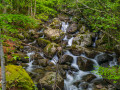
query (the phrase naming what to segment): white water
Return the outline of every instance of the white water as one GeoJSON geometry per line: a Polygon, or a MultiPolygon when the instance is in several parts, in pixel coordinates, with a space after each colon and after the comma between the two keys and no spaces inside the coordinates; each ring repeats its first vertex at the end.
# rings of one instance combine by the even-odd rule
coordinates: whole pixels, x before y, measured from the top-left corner
{"type": "Polygon", "coordinates": [[[62,25],[61,30],[66,33],[67,29],[69,25],[69,23],[67,22],[62,22],[62,25]]]}
{"type": "Polygon", "coordinates": [[[96,41],[98,38],[98,36],[96,36],[95,38],[95,42],[94,40],[92,47],[93,46],[94,49],[96,46],[96,41]]]}
{"type": "Polygon", "coordinates": [[[28,58],[29,56],[29,61],[28,66],[26,70],[29,72],[30,72],[34,69],[32,67],[33,65],[32,64],[34,60],[33,54],[34,56],[35,52],[30,52],[28,53],[27,54],[28,58]]]}
{"type": "Polygon", "coordinates": [[[73,37],[69,39],[68,42],[68,46],[72,46],[72,42],[74,38],[75,37],[73,37]]]}
{"type": "MultiPolygon", "coordinates": [[[[76,72],[72,71],[71,70],[72,74],[71,76],[67,71],[66,78],[64,81],[64,85],[65,83],[64,88],[66,90],[83,90],[81,86],[80,87],[81,83],[80,83],[79,87],[74,86],[73,84],[78,81],[81,81],[83,76],[89,74],[91,74],[93,72],[89,71],[84,71],[80,70],[77,64],[77,57],[79,57],[74,55],[68,51],[66,51],[65,54],[68,55],[72,56],[73,57],[73,61],[71,65],[72,66],[78,70],[80,71],[76,72]]],[[[94,66],[99,66],[97,62],[97,60],[95,60],[99,55],[96,56],[95,59],[88,58],[83,54],[79,55],[94,62],[94,66]]],[[[88,89],[85,90],[92,90],[92,83],[89,83],[88,89]]],[[[102,78],[100,76],[95,74],[96,73],[93,73],[97,78],[98,79],[102,78]]],[[[96,67],[95,69],[97,69],[96,67]]]]}
{"type": "Polygon", "coordinates": [[[58,61],[58,56],[56,55],[52,58],[51,62],[53,62],[56,66],[56,64],[58,61]]]}
{"type": "Polygon", "coordinates": [[[68,40],[67,35],[65,35],[66,36],[62,39],[65,41],[68,40]]]}

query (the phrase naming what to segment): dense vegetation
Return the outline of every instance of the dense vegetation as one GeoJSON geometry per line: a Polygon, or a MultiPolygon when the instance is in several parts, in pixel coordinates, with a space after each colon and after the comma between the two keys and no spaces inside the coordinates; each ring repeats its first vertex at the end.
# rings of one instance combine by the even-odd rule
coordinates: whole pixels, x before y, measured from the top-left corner
{"type": "MultiPolygon", "coordinates": [[[[63,13],[69,16],[72,16],[75,23],[76,22],[78,24],[84,24],[89,28],[91,32],[100,33],[104,34],[103,35],[104,44],[106,44],[105,47],[108,50],[114,50],[114,49],[116,45],[120,45],[120,1],[118,0],[0,0],[0,36],[1,48],[2,46],[2,42],[3,42],[3,46],[5,46],[3,41],[9,40],[19,42],[20,40],[18,33],[24,33],[22,32],[27,31],[30,29],[36,29],[40,28],[40,25],[44,23],[57,16],[58,14],[63,13]]],[[[9,76],[6,77],[7,82],[7,88],[11,88],[12,86],[24,88],[28,88],[25,90],[32,90],[34,87],[33,83],[29,76],[23,71],[23,73],[19,72],[19,70],[17,70],[18,72],[19,73],[15,76],[12,76],[12,73],[11,75],[11,77],[16,77],[17,78],[10,78],[13,80],[9,80],[9,78],[9,76]],[[17,77],[19,77],[19,74],[25,74],[25,76],[18,78],[17,77]],[[13,84],[15,81],[15,79],[18,79],[18,83],[17,84],[13,84]],[[30,83],[25,80],[30,80],[30,83]],[[25,85],[21,85],[21,84],[26,83],[25,85]]],[[[11,72],[11,73],[15,71],[11,71],[8,67],[13,68],[15,69],[16,66],[12,66],[12,65],[6,67],[8,71],[11,72]]],[[[21,67],[19,68],[17,67],[16,69],[22,69],[21,67]]],[[[14,56],[14,58],[16,57],[18,56],[14,56]]],[[[116,75],[115,78],[117,78],[116,75]]],[[[101,70],[104,68],[100,69],[101,70]]]]}

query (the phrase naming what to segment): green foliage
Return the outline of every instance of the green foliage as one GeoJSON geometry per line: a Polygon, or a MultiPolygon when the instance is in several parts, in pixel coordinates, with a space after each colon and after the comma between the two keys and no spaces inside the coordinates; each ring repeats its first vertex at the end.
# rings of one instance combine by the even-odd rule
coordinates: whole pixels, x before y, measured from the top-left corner
{"type": "Polygon", "coordinates": [[[9,65],[7,66],[6,67],[6,74],[7,88],[9,89],[13,87],[19,88],[17,89],[20,90],[18,89],[22,88],[22,90],[34,90],[34,86],[35,88],[33,81],[32,80],[27,73],[21,66],[9,65]]]}
{"type": "Polygon", "coordinates": [[[12,38],[11,35],[13,36],[19,32],[22,32],[19,30],[23,30],[31,28],[36,28],[38,24],[36,20],[35,19],[30,17],[30,16],[21,15],[13,14],[0,14],[0,28],[2,28],[2,33],[6,33],[7,34],[2,34],[3,36],[2,37],[6,39],[10,39],[15,40],[15,38],[12,38]]]}
{"type": "Polygon", "coordinates": [[[37,0],[37,13],[43,13],[48,15],[49,16],[54,16],[58,13],[57,12],[54,8],[56,6],[57,0],[37,0]]]}
{"type": "Polygon", "coordinates": [[[120,67],[117,66],[109,67],[108,68],[100,66],[100,68],[99,66],[97,72],[95,69],[93,72],[99,75],[102,75],[103,77],[103,78],[115,81],[112,83],[117,83],[118,81],[119,79],[120,81],[120,67]]]}

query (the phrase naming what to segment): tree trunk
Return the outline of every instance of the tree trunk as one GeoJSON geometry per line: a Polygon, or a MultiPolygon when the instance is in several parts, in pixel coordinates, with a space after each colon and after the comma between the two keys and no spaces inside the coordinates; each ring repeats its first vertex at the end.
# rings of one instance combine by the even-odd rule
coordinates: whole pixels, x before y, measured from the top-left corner
{"type": "Polygon", "coordinates": [[[6,90],[6,82],[5,69],[5,62],[3,48],[2,43],[1,30],[0,28],[0,53],[1,65],[1,70],[2,82],[2,90],[6,90]]]}
{"type": "Polygon", "coordinates": [[[35,1],[34,12],[34,18],[36,14],[36,0],[35,1]]]}
{"type": "Polygon", "coordinates": [[[31,16],[33,16],[32,5],[32,0],[31,1],[31,16]]]}

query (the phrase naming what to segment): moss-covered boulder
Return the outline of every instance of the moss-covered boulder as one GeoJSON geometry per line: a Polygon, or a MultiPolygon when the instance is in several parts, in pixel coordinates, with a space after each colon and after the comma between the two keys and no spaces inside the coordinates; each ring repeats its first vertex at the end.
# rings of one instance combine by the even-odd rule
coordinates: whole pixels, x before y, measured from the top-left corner
{"type": "Polygon", "coordinates": [[[70,33],[75,33],[77,30],[77,25],[78,24],[74,23],[72,24],[67,28],[67,32],[70,33]]]}
{"type": "Polygon", "coordinates": [[[82,47],[86,47],[91,45],[92,43],[92,35],[90,34],[78,34],[73,40],[73,45],[78,45],[82,47]]]}
{"type": "Polygon", "coordinates": [[[25,39],[24,38],[23,34],[21,32],[20,35],[19,33],[17,37],[21,40],[25,39]]]}
{"type": "Polygon", "coordinates": [[[48,61],[50,60],[46,59],[38,59],[40,60],[35,60],[33,63],[33,65],[38,65],[44,67],[46,67],[48,65],[48,61]]]}
{"type": "Polygon", "coordinates": [[[82,26],[79,31],[80,31],[81,35],[82,34],[86,32],[86,28],[83,24],[82,26]]]}
{"type": "Polygon", "coordinates": [[[64,32],[62,30],[49,28],[45,30],[44,29],[44,33],[46,37],[51,39],[53,41],[57,41],[62,39],[64,35],[64,32]]]}
{"type": "Polygon", "coordinates": [[[38,38],[37,41],[38,45],[41,47],[45,47],[52,42],[50,42],[50,41],[42,38],[38,38]]]}
{"type": "Polygon", "coordinates": [[[51,24],[50,23],[51,28],[56,29],[57,29],[61,28],[62,24],[61,26],[61,20],[60,22],[59,18],[54,18],[51,24]]]}
{"type": "MultiPolygon", "coordinates": [[[[39,80],[39,82],[42,86],[42,88],[44,88],[46,90],[53,90],[56,76],[56,72],[47,72],[43,78],[39,80]]],[[[58,73],[57,77],[57,81],[56,82],[57,86],[60,86],[58,87],[62,89],[60,90],[63,90],[64,86],[64,80],[58,73]]]]}
{"type": "Polygon", "coordinates": [[[51,57],[56,54],[57,51],[60,52],[60,48],[59,50],[60,46],[58,44],[54,43],[52,43],[48,44],[44,49],[44,52],[47,57],[51,57]]]}
{"type": "MultiPolygon", "coordinates": [[[[28,74],[21,66],[9,65],[7,66],[6,67],[6,78],[7,84],[6,85],[7,89],[12,90],[34,90],[35,88],[34,84],[32,80],[28,74]]],[[[1,84],[0,82],[0,86],[1,88],[1,84]]],[[[1,72],[1,68],[0,70],[1,72]]]]}

